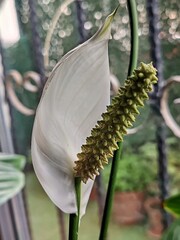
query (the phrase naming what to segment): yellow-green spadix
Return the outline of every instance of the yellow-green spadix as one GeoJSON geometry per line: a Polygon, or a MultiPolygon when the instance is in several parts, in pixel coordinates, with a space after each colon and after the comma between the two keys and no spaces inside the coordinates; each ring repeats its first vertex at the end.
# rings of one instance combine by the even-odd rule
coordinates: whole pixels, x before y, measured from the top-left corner
{"type": "MultiPolygon", "coordinates": [[[[102,112],[104,112],[110,100],[110,79],[108,53],[108,41],[110,37],[111,23],[116,10],[112,14],[107,17],[104,24],[95,35],[83,44],[72,50],[63,57],[53,70],[45,86],[37,111],[33,128],[32,143],[32,159],[35,171],[38,178],[45,191],[56,206],[66,213],[77,213],[75,188],[74,185],[74,168],[77,157],[77,153],[80,152],[82,144],[86,143],[86,139],[90,134],[92,129],[101,117],[102,112]]],[[[86,184],[82,183],[81,201],[80,212],[81,216],[84,214],[91,190],[93,184],[93,180],[88,180],[86,184]]]]}

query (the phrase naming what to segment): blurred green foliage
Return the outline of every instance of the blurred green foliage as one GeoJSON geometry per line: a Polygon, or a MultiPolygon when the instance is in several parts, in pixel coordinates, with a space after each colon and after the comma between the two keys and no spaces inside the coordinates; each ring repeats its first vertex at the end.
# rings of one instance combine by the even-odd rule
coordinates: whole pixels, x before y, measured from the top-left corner
{"type": "MultiPolygon", "coordinates": [[[[133,152],[127,154],[126,150],[124,154],[123,154],[118,166],[118,170],[115,187],[115,191],[127,192],[132,191],[130,192],[137,191],[147,191],[150,187],[150,185],[154,185],[154,184],[157,179],[157,175],[156,156],[155,145],[151,143],[149,143],[144,145],[144,146],[140,148],[138,154],[134,154],[133,152]]],[[[107,184],[108,182],[111,165],[109,164],[110,165],[106,166],[104,171],[102,172],[105,183],[107,184]]]]}
{"type": "Polygon", "coordinates": [[[179,240],[180,238],[180,219],[177,219],[177,220],[173,222],[170,226],[165,232],[162,237],[162,240],[179,240]]]}
{"type": "Polygon", "coordinates": [[[180,194],[178,194],[174,196],[169,197],[171,198],[166,199],[164,203],[164,207],[167,211],[171,213],[176,217],[180,217],[180,194]]]}

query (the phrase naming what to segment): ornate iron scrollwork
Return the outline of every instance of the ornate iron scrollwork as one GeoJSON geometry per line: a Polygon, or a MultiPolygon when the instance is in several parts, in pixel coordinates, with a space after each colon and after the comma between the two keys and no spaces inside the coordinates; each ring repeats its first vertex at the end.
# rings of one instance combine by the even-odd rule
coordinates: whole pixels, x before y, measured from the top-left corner
{"type": "Polygon", "coordinates": [[[6,77],[6,88],[9,99],[12,106],[16,108],[18,111],[27,116],[30,116],[35,114],[35,110],[29,108],[22,103],[17,96],[15,91],[14,88],[14,84],[27,90],[34,93],[39,91],[40,85],[41,83],[40,76],[38,73],[31,71],[25,73],[23,77],[19,72],[15,70],[11,70],[6,77]],[[34,82],[34,84],[31,83],[34,82]]]}
{"type": "MultiPolygon", "coordinates": [[[[170,87],[174,84],[180,83],[180,76],[171,76],[166,82],[163,88],[162,89],[162,94],[160,102],[160,110],[166,124],[172,131],[175,136],[179,138],[180,138],[180,128],[171,114],[168,104],[168,100],[170,87]]],[[[180,103],[180,98],[176,99],[174,101],[175,105],[176,104],[180,103]]]]}

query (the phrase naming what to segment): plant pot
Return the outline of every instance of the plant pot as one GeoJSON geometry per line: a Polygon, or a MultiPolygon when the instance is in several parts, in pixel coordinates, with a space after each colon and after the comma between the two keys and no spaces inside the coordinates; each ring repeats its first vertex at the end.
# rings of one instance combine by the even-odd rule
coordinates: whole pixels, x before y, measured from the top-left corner
{"type": "Polygon", "coordinates": [[[163,217],[161,211],[161,200],[157,197],[150,197],[152,198],[148,198],[145,202],[144,207],[148,217],[148,235],[158,239],[160,238],[163,232],[163,217]]]}
{"type": "Polygon", "coordinates": [[[143,192],[116,192],[114,198],[113,212],[112,213],[113,219],[115,223],[120,224],[127,225],[136,224],[142,221],[144,218],[143,210],[144,194],[143,192]]]}

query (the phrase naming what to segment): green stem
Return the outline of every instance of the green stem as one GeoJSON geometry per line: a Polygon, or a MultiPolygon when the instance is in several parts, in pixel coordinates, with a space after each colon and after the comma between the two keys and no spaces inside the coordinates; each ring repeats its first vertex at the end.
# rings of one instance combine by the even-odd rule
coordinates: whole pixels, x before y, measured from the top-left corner
{"type": "Polygon", "coordinates": [[[127,0],[127,4],[129,13],[131,34],[131,45],[130,58],[128,72],[128,76],[130,76],[135,68],[136,68],[137,64],[138,54],[138,43],[139,45],[138,36],[138,19],[136,5],[136,1],[134,0],[127,0]]]}
{"type": "MultiPolygon", "coordinates": [[[[119,149],[115,152],[113,157],[112,164],[109,181],[106,199],[103,215],[100,233],[99,240],[106,240],[107,238],[108,228],[110,220],[112,205],[115,187],[115,183],[117,174],[120,157],[122,150],[122,144],[120,141],[118,144],[119,149]]],[[[127,2],[129,13],[130,20],[131,34],[131,48],[129,65],[128,72],[128,76],[132,74],[133,70],[136,68],[138,55],[138,20],[135,0],[127,0],[127,2]]]]}
{"type": "Polygon", "coordinates": [[[75,179],[75,187],[76,193],[77,207],[78,209],[77,214],[73,213],[75,214],[70,214],[69,223],[69,240],[78,240],[79,221],[80,217],[80,207],[81,191],[81,179],[77,177],[75,179]]]}
{"type": "Polygon", "coordinates": [[[105,205],[103,215],[99,240],[106,240],[107,238],[108,227],[111,215],[111,213],[113,198],[114,194],[116,177],[118,169],[119,159],[121,154],[122,146],[122,141],[121,143],[117,143],[119,144],[119,148],[117,152],[116,150],[114,156],[112,163],[110,176],[109,180],[107,193],[105,205]]]}

